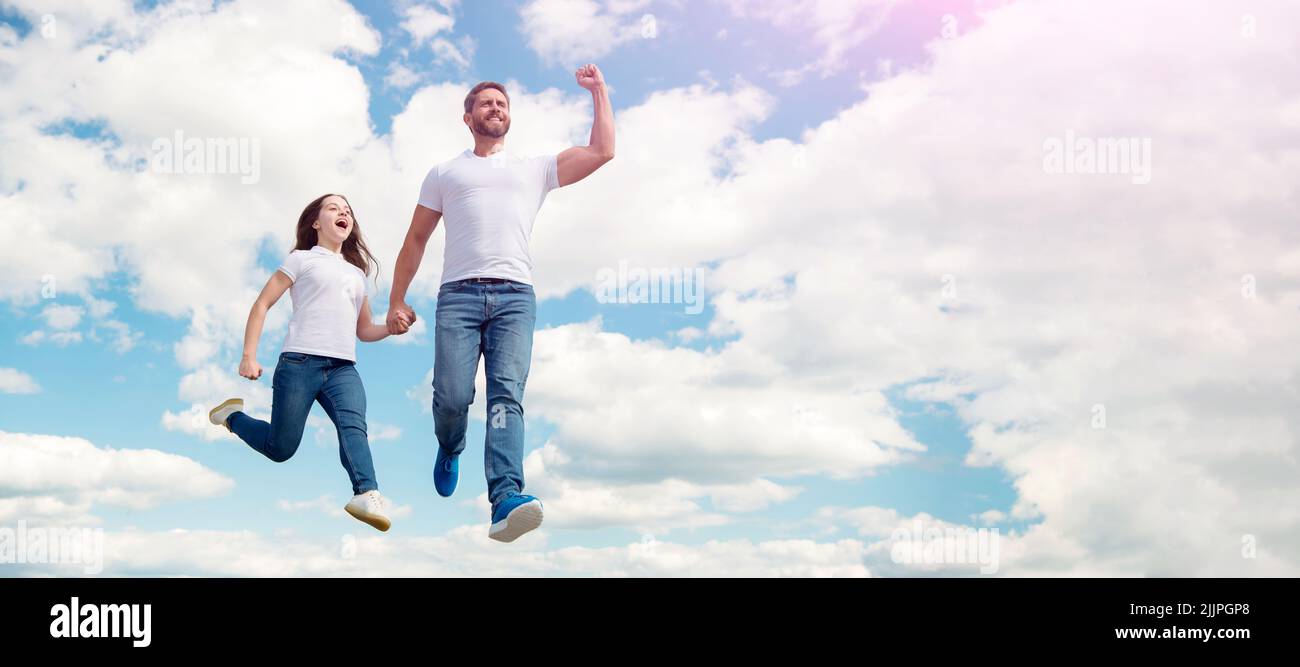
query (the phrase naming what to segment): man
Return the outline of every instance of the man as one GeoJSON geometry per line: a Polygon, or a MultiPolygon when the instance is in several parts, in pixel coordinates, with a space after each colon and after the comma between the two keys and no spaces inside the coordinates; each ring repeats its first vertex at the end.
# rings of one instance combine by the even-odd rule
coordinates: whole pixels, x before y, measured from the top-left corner
{"type": "Polygon", "coordinates": [[[536,304],[532,283],[529,242],[536,214],[549,190],[580,181],[614,157],[614,133],[612,109],[602,72],[592,63],[576,70],[577,83],[593,95],[594,119],[588,146],[575,146],[553,156],[521,158],[502,152],[511,121],[509,98],[503,85],[493,82],[477,83],[465,98],[463,120],[473,136],[474,148],[429,170],[412,221],[396,263],[387,324],[393,334],[404,332],[416,321],[416,313],[405,302],[405,294],[417,270],[428,241],[440,220],[445,219],[447,232],[443,273],[435,315],[435,361],[432,404],[438,448],[433,479],[438,493],[448,498],[457,487],[458,459],[465,446],[468,410],[474,398],[474,382],[480,355],[484,357],[487,395],[485,471],[492,510],[489,537],[507,543],[542,524],[542,501],[523,493],[524,389],[530,365],[536,304]]]}

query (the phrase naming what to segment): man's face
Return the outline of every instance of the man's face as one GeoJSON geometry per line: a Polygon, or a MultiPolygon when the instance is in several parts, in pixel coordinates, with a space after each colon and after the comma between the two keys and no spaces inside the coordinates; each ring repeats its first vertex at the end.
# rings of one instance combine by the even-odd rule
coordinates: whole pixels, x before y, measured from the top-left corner
{"type": "Polygon", "coordinates": [[[488,88],[477,93],[471,112],[465,119],[474,133],[493,138],[500,138],[506,135],[510,127],[510,120],[508,102],[504,94],[499,90],[488,88]]]}

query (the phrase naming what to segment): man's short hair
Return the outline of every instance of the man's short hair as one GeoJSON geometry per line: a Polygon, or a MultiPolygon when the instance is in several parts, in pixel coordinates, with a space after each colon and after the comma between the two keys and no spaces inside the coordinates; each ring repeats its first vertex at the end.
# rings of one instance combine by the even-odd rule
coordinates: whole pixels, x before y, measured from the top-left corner
{"type": "Polygon", "coordinates": [[[476,100],[477,93],[489,88],[499,90],[505,97],[509,105],[509,97],[504,86],[499,83],[491,81],[484,81],[475,85],[469,92],[464,101],[464,109],[466,114],[470,113],[476,100]]]}

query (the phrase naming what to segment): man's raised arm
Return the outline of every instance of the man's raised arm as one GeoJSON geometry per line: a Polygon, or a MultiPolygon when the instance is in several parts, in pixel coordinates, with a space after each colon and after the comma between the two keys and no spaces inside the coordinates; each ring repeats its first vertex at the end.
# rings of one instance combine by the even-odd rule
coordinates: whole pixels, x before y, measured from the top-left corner
{"type": "Polygon", "coordinates": [[[576,146],[565,150],[557,156],[558,181],[560,186],[565,186],[582,180],[614,157],[615,135],[612,108],[603,75],[594,63],[578,68],[575,74],[578,84],[592,93],[593,101],[594,119],[588,146],[576,146]]]}

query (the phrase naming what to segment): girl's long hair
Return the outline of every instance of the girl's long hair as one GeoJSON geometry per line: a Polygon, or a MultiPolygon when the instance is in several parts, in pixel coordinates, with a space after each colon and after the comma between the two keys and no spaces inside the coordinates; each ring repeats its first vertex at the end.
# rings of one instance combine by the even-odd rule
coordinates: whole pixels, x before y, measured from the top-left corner
{"type": "MultiPolygon", "coordinates": [[[[345,260],[357,267],[369,277],[373,269],[377,281],[379,270],[378,263],[364,242],[354,210],[352,216],[352,232],[342,245],[341,253],[345,260]]],[[[311,226],[317,219],[325,198],[335,195],[347,201],[346,196],[329,193],[321,196],[309,203],[302,212],[297,225],[295,250],[309,250],[318,244],[318,231],[311,226]]]]}

